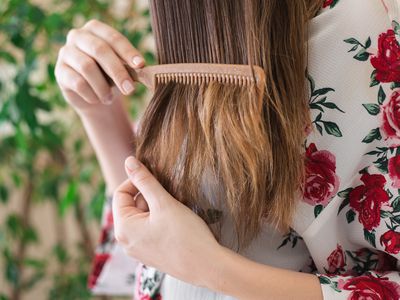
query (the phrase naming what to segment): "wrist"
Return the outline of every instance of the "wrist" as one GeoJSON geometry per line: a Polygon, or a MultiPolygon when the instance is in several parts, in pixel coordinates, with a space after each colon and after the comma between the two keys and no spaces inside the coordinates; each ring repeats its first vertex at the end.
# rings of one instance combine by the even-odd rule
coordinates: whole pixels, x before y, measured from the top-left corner
{"type": "Polygon", "coordinates": [[[93,105],[83,108],[75,109],[78,115],[82,121],[87,121],[91,122],[94,121],[99,121],[103,122],[109,120],[115,119],[116,118],[120,119],[121,118],[129,119],[122,97],[117,97],[111,104],[107,105],[103,104],[99,104],[93,105]]]}
{"type": "Polygon", "coordinates": [[[241,281],[240,278],[236,278],[242,273],[240,268],[245,268],[245,265],[248,261],[248,259],[235,252],[228,248],[220,245],[218,249],[215,252],[215,254],[212,260],[210,260],[211,265],[210,267],[211,271],[203,277],[205,279],[204,286],[216,292],[232,296],[234,296],[235,290],[233,285],[237,285],[237,283],[241,281]]]}

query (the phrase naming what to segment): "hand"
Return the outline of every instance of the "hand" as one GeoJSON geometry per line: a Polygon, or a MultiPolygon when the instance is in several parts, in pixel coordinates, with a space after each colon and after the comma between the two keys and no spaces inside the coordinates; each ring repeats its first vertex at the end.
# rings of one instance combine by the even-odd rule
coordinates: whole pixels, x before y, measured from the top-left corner
{"type": "Polygon", "coordinates": [[[159,270],[177,278],[195,285],[205,286],[206,278],[214,271],[215,261],[221,247],[204,221],[191,210],[169,194],[148,170],[145,166],[133,157],[129,157],[125,162],[125,168],[129,178],[115,190],[113,201],[113,209],[114,227],[116,239],[123,247],[127,254],[137,259],[146,265],[154,267],[159,270]],[[149,211],[144,210],[134,201],[139,192],[147,203],[149,211]]]}
{"type": "Polygon", "coordinates": [[[82,28],[70,30],[67,36],[67,43],[60,49],[55,69],[55,73],[56,79],[67,102],[71,104],[79,113],[93,107],[99,108],[99,104],[111,104],[121,93],[127,95],[131,94],[134,90],[134,82],[123,63],[124,62],[129,66],[133,68],[140,68],[144,66],[144,60],[141,54],[130,44],[129,40],[120,33],[111,27],[97,20],[91,20],[85,24],[82,28]],[[107,81],[105,74],[112,80],[117,88],[116,92],[107,81]]]}

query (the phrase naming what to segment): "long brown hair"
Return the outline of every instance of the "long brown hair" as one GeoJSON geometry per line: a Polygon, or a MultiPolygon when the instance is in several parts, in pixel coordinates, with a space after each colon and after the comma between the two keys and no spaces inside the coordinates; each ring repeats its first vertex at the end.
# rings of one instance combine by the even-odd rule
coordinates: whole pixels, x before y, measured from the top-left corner
{"type": "MultiPolygon", "coordinates": [[[[201,86],[172,83],[158,85],[142,119],[137,139],[136,155],[145,164],[172,195],[196,212],[211,225],[209,215],[210,209],[224,206],[233,218],[240,248],[247,245],[260,231],[262,222],[266,221],[285,231],[289,229],[300,186],[304,179],[304,165],[302,157],[302,146],[305,136],[305,128],[310,122],[305,76],[307,57],[308,20],[316,15],[322,4],[322,0],[150,0],[150,6],[159,64],[178,63],[209,63],[258,65],[264,68],[267,83],[263,91],[257,91],[255,87],[247,88],[216,83],[201,86]]],[[[218,240],[220,235],[212,229],[218,240]]]]}

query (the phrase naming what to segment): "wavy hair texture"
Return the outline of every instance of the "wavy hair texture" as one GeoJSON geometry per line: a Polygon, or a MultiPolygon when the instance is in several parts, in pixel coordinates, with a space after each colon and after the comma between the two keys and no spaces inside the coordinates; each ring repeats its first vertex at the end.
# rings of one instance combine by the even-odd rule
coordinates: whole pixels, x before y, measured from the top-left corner
{"type": "Polygon", "coordinates": [[[290,226],[300,186],[304,179],[305,170],[302,152],[306,126],[310,123],[305,74],[307,58],[308,21],[317,14],[322,5],[322,0],[150,0],[150,7],[159,63],[212,63],[258,65],[264,69],[266,76],[266,87],[260,92],[255,86],[246,88],[213,82],[207,85],[186,85],[175,83],[161,84],[156,87],[155,93],[143,116],[137,138],[136,155],[146,165],[173,196],[197,213],[208,223],[216,238],[220,241],[220,233],[211,224],[208,212],[224,206],[233,218],[238,241],[239,249],[249,244],[258,234],[264,221],[269,222],[282,231],[287,231],[290,226]]]}

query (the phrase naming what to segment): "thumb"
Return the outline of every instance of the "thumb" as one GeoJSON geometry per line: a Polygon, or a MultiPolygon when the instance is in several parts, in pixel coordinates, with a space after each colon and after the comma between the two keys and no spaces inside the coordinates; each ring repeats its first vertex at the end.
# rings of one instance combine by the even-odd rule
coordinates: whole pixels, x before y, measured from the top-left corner
{"type": "Polygon", "coordinates": [[[129,156],[125,161],[125,168],[129,178],[132,183],[137,189],[141,193],[148,204],[150,211],[154,210],[159,210],[161,207],[161,199],[166,197],[167,192],[157,180],[143,164],[133,156],[129,156]]]}

